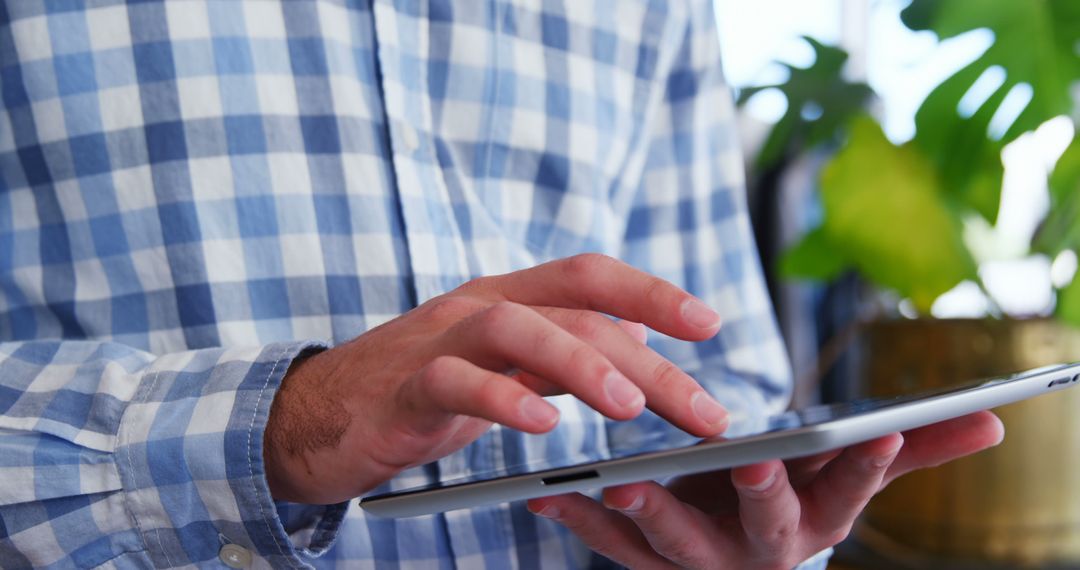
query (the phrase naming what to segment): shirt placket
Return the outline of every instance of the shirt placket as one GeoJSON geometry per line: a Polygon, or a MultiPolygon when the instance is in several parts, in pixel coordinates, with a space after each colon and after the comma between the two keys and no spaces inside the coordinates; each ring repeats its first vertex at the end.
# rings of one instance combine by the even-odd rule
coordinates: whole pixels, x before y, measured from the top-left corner
{"type": "Polygon", "coordinates": [[[430,102],[428,98],[424,63],[428,49],[427,23],[425,19],[398,9],[392,0],[378,0],[373,9],[377,39],[377,55],[382,77],[382,89],[392,153],[393,170],[405,228],[405,236],[418,304],[446,292],[466,281],[470,274],[462,237],[453,213],[453,204],[440,172],[432,135],[434,131],[430,102]]]}
{"type": "MultiPolygon", "coordinates": [[[[448,291],[467,280],[471,275],[462,236],[453,212],[453,202],[439,168],[432,136],[434,129],[426,76],[426,59],[429,48],[428,22],[423,16],[410,14],[409,7],[397,7],[393,0],[376,0],[373,10],[377,40],[377,54],[382,75],[382,88],[393,157],[393,167],[406,233],[406,239],[418,303],[448,291]]],[[[512,533],[505,506],[499,509],[463,510],[443,513],[446,533],[460,567],[473,566],[479,554],[488,566],[511,568],[516,566],[507,537],[512,533]],[[486,534],[483,538],[477,535],[477,529],[486,534]]],[[[438,474],[442,480],[458,479],[472,473],[471,464],[476,460],[485,465],[501,465],[496,428],[494,437],[489,433],[481,445],[469,447],[437,460],[438,474]]]]}

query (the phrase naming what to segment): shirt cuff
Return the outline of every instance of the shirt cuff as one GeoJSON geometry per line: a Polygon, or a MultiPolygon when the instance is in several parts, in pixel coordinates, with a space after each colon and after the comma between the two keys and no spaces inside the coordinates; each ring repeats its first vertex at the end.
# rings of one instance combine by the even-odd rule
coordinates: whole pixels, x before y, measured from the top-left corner
{"type": "Polygon", "coordinates": [[[129,513],[156,567],[177,567],[217,559],[220,553],[260,559],[273,567],[308,568],[305,558],[323,553],[334,541],[348,503],[320,508],[318,515],[309,520],[311,531],[287,534],[267,486],[263,461],[263,435],[273,399],[293,359],[327,347],[319,342],[293,342],[249,348],[205,349],[159,357],[142,375],[137,392],[123,414],[119,430],[116,458],[129,513]]]}
{"type": "Polygon", "coordinates": [[[348,501],[334,505],[309,505],[277,500],[275,504],[278,519],[281,523],[295,548],[303,555],[318,557],[325,553],[333,544],[336,539],[338,531],[347,512],[349,503],[348,501]]]}

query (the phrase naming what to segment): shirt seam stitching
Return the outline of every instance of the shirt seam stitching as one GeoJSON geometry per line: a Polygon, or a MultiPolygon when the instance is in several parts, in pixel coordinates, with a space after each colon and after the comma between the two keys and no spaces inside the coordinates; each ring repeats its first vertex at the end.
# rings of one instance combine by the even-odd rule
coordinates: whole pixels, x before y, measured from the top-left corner
{"type": "Polygon", "coordinates": [[[254,499],[259,506],[260,514],[273,541],[280,555],[285,558],[289,567],[296,567],[285,552],[273,529],[265,508],[259,496],[255,478],[252,443],[255,424],[263,397],[278,367],[288,354],[286,348],[275,361],[269,373],[266,377],[263,386],[253,409],[249,426],[247,443],[248,451],[249,476],[254,499]]]}
{"type": "MultiPolygon", "coordinates": [[[[123,440],[127,445],[126,455],[132,483],[133,491],[137,490],[136,472],[133,457],[131,432],[133,428],[134,418],[125,425],[123,440]]],[[[140,388],[141,394],[137,393],[129,406],[149,399],[149,395],[153,393],[160,375],[160,370],[155,370],[148,384],[143,384],[140,388]]],[[[142,527],[136,514],[136,510],[132,507],[129,494],[125,492],[124,497],[125,508],[132,519],[140,536],[145,543],[147,533],[142,527]]],[[[156,540],[166,561],[170,567],[175,567],[164,546],[158,530],[155,534],[156,540]]],[[[131,410],[130,406],[125,412],[125,416],[131,410]]]]}

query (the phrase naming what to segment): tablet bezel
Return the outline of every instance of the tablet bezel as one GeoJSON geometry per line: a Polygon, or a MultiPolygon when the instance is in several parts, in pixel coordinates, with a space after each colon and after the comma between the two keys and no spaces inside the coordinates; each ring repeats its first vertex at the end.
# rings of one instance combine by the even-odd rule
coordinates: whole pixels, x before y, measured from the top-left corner
{"type": "Polygon", "coordinates": [[[780,430],[623,457],[461,483],[402,490],[363,498],[359,505],[368,513],[382,517],[398,518],[424,515],[648,480],[660,480],[679,475],[724,469],[775,459],[792,459],[845,447],[895,432],[904,431],[1074,386],[1080,381],[1080,362],[1036,369],[1010,376],[984,380],[918,395],[879,409],[855,412],[851,415],[817,424],[780,430]]]}

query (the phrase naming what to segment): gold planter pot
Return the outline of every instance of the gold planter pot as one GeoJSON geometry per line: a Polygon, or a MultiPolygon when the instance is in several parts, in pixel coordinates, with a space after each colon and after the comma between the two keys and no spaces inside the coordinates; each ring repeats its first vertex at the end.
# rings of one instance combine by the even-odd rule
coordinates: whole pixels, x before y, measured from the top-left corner
{"type": "MultiPolygon", "coordinates": [[[[897,480],[871,502],[855,531],[855,539],[893,560],[936,561],[932,567],[946,567],[951,559],[964,566],[980,562],[1030,568],[1052,564],[1080,565],[1080,388],[1005,406],[996,410],[1006,425],[1006,440],[994,449],[933,469],[914,473],[897,480]]],[[[1061,362],[1080,360],[1080,332],[1049,320],[923,320],[884,321],[870,326],[865,343],[865,390],[872,395],[894,395],[1061,362]]]]}

